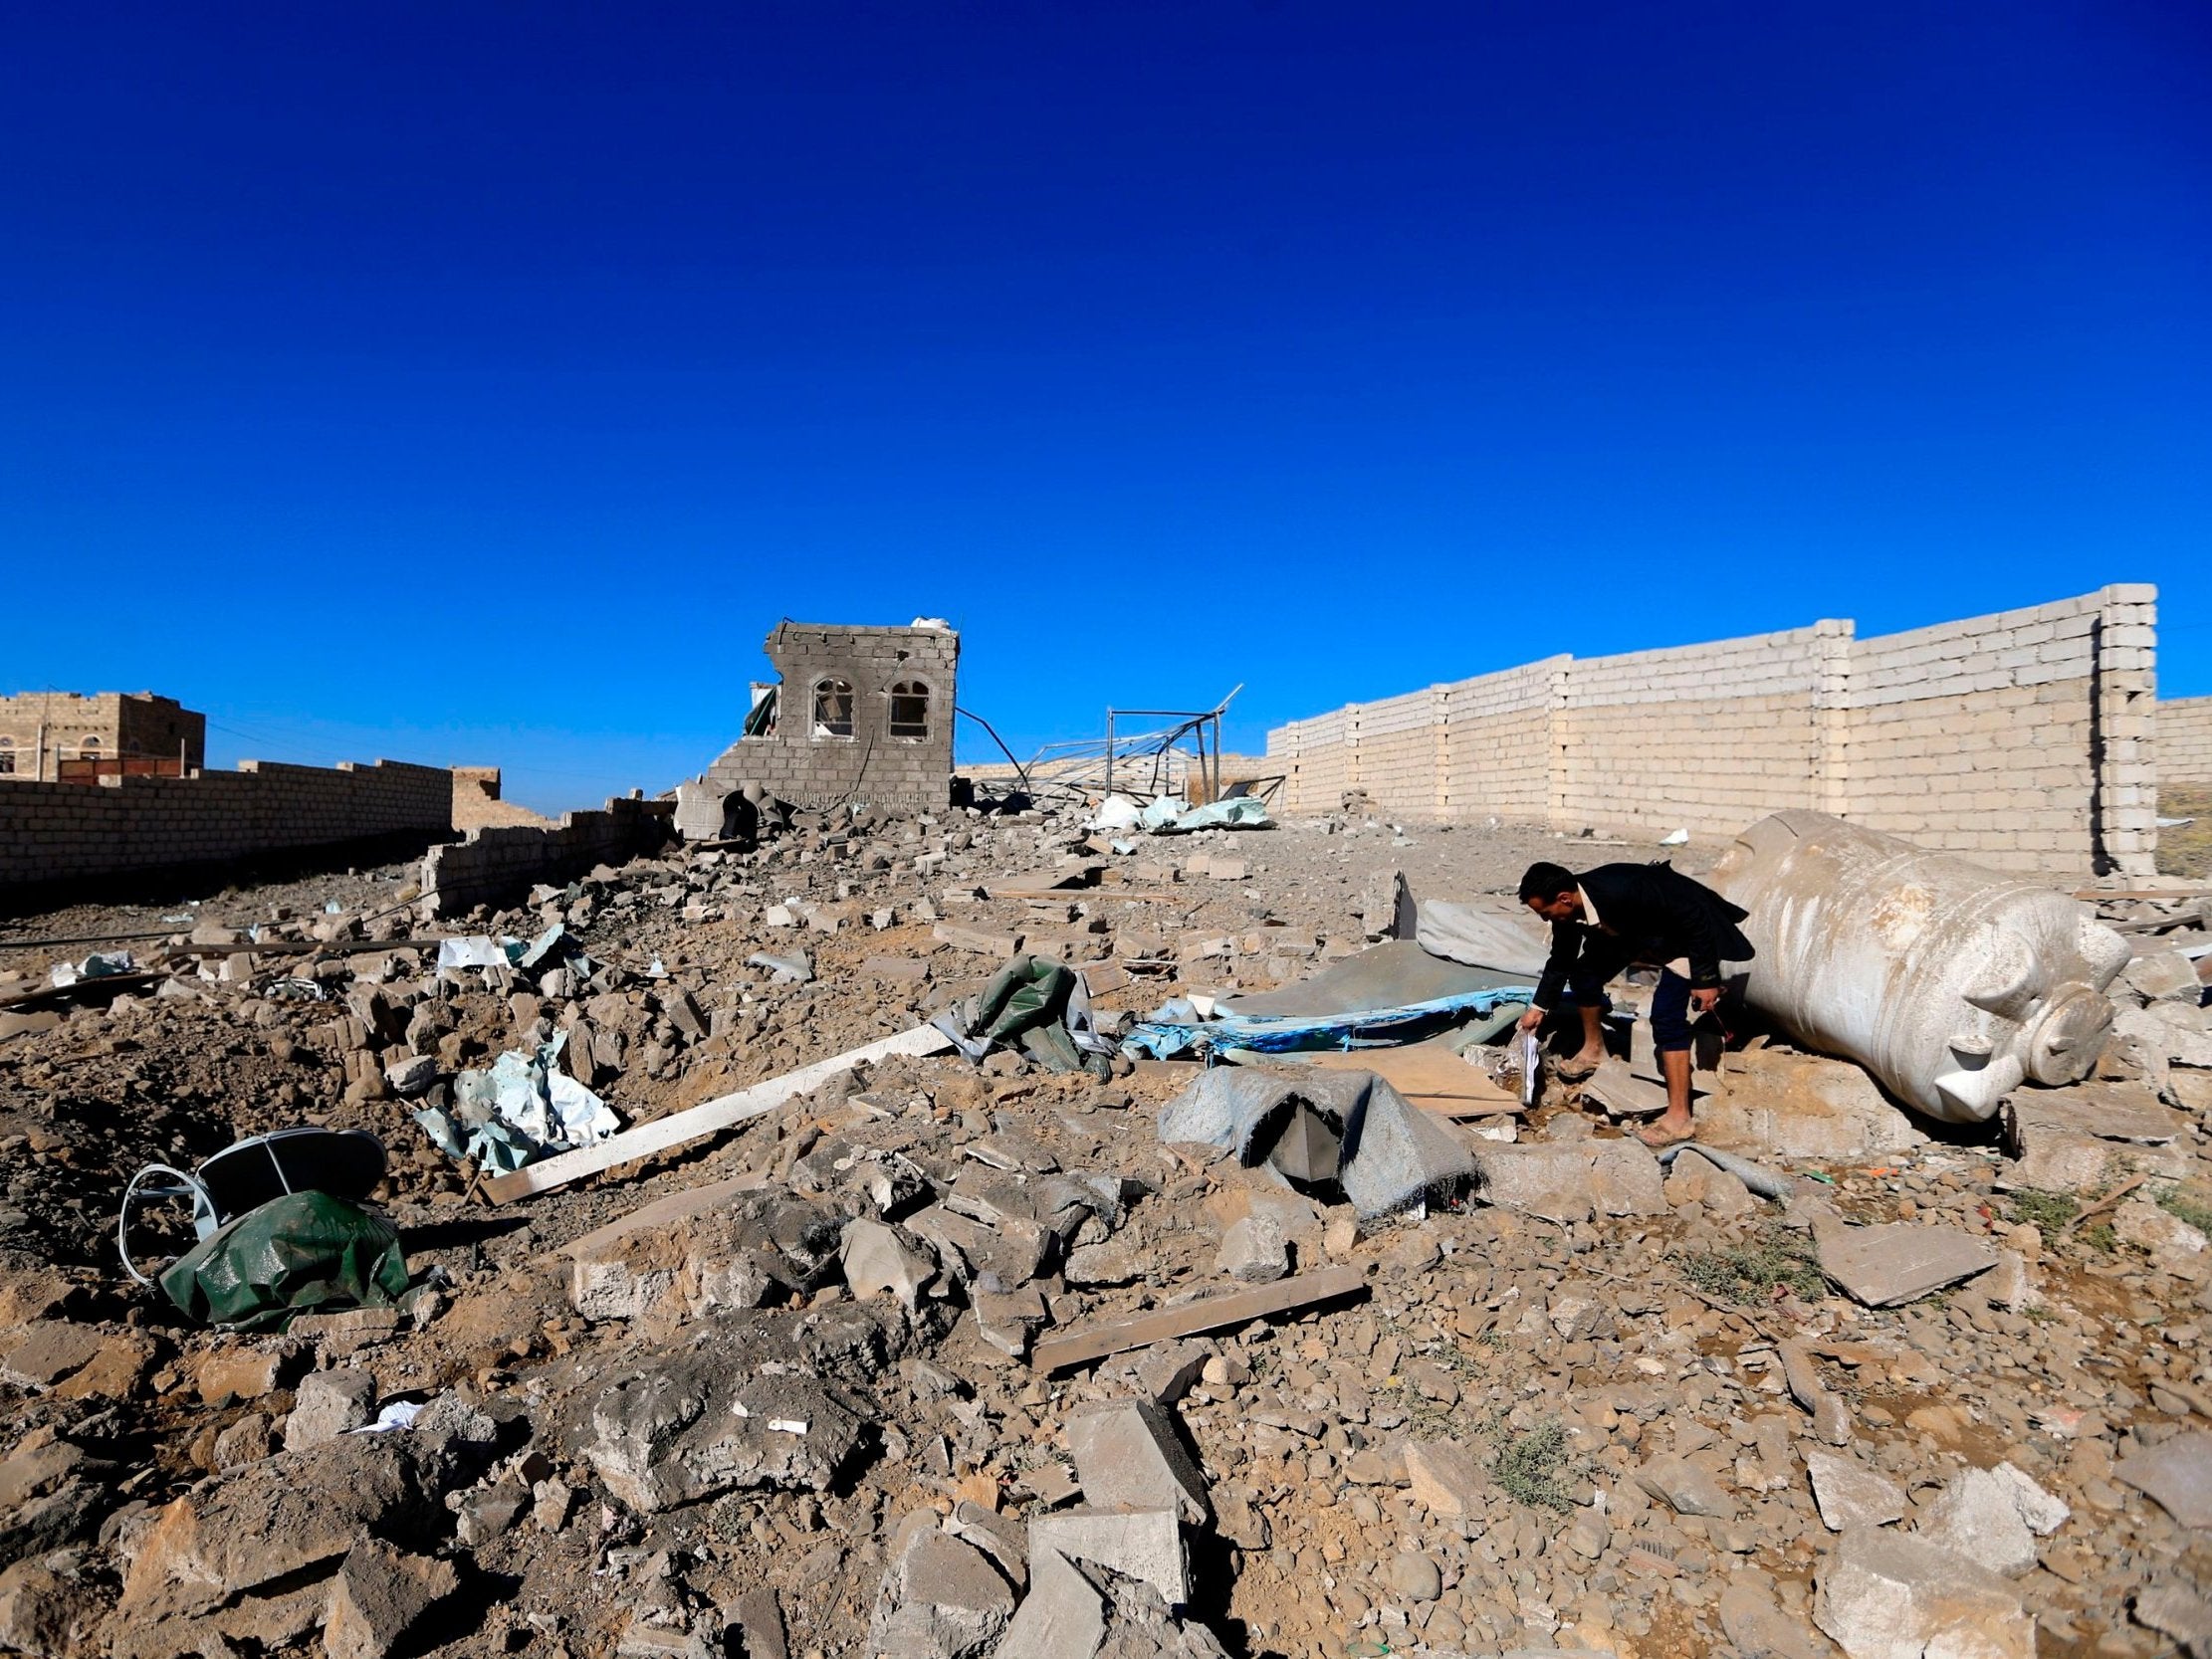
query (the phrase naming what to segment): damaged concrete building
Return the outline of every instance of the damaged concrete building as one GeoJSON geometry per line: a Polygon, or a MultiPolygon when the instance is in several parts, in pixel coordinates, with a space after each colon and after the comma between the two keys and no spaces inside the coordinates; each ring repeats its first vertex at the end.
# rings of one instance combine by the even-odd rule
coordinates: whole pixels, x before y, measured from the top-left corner
{"type": "Polygon", "coordinates": [[[764,644],[781,679],[756,685],[742,735],[703,775],[678,787],[677,827],[687,840],[710,840],[743,830],[741,822],[760,801],[774,799],[812,808],[847,802],[916,813],[944,809],[950,804],[959,635],[940,620],[923,619],[907,627],[863,627],[780,622],[764,644]]]}

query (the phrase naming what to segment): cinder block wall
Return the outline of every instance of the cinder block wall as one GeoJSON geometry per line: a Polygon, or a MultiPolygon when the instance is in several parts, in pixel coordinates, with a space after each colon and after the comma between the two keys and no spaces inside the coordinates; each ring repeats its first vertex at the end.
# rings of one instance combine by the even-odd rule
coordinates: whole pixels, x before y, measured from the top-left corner
{"type": "Polygon", "coordinates": [[[135,776],[111,778],[98,785],[26,781],[0,790],[0,889],[74,882],[137,872],[214,865],[265,855],[404,834],[438,837],[451,832],[452,778],[445,769],[385,761],[328,769],[248,760],[238,770],[181,778],[135,776]]]}
{"type": "MultiPolygon", "coordinates": [[[[1410,817],[1507,816],[1655,838],[1675,829],[1727,835],[1773,810],[1824,809],[2005,868],[2150,875],[2155,848],[2153,726],[2155,589],[2124,583],[2082,598],[1864,641],[1842,620],[1766,636],[1585,660],[1564,657],[1297,722],[1269,732],[1268,755],[1289,773],[1284,809],[1308,814],[1338,809],[1347,790],[1363,789],[1382,810],[1410,817]]],[[[2212,699],[2205,700],[2205,754],[2212,763],[2212,699]]]]}
{"type": "Polygon", "coordinates": [[[2159,783],[2212,789],[2212,696],[2158,703],[2155,715],[2155,741],[2159,783]]]}
{"type": "Polygon", "coordinates": [[[735,742],[704,774],[709,781],[729,789],[755,782],[794,804],[822,808],[849,800],[906,811],[944,810],[950,803],[959,635],[943,629],[838,627],[784,622],[770,636],[765,648],[782,678],[774,732],[735,742]],[[816,683],[833,675],[854,687],[854,729],[850,736],[816,736],[812,726],[816,683]],[[927,735],[919,738],[893,736],[889,729],[889,696],[892,685],[917,680],[930,692],[927,735]]]}
{"type": "Polygon", "coordinates": [[[470,828],[462,841],[431,847],[423,863],[421,904],[424,918],[434,920],[464,914],[480,905],[504,905],[520,900],[534,885],[565,883],[602,864],[618,865],[661,846],[667,840],[673,813],[672,802],[614,798],[602,809],[566,813],[557,825],[542,827],[489,825],[470,828]]]}

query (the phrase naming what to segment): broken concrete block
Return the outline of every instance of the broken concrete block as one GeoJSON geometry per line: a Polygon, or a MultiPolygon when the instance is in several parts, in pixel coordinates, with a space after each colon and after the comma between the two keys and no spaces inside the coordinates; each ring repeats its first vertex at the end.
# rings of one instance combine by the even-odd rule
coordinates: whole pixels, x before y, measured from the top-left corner
{"type": "Polygon", "coordinates": [[[1093,1659],[1105,1637],[1105,1599],[1082,1571],[1058,1553],[1047,1550],[1031,1555],[1029,1591],[1006,1626],[995,1653],[995,1659],[1093,1659]]]}
{"type": "Polygon", "coordinates": [[[2006,1577],[2018,1577],[2033,1569],[2037,1562],[2036,1542],[2021,1514],[2015,1483],[1991,1471],[1968,1467],[1957,1472],[1915,1523],[1915,1534],[2006,1577]]]}
{"type": "Polygon", "coordinates": [[[2201,998],[2204,984],[2198,977],[2195,963],[2178,951],[2167,949],[2133,957],[2120,975],[2120,984],[2148,1002],[2175,1001],[2194,1006],[2201,998]]]}
{"type": "Polygon", "coordinates": [[[1804,1455],[1816,1506],[1824,1525],[1832,1532],[1842,1532],[1854,1527],[1881,1526],[1902,1519],[1906,1509],[1905,1494],[1893,1482],[1853,1458],[1808,1448],[1804,1455]]]}
{"type": "Polygon", "coordinates": [[[2193,1429],[2173,1436],[2151,1447],[2137,1447],[2116,1463],[2112,1473],[2116,1479],[2148,1495],[2181,1525],[2193,1529],[2212,1528],[2212,1434],[2193,1429]]]}
{"type": "Polygon", "coordinates": [[[1639,1141],[1625,1138],[1591,1142],[1589,1188],[1596,1210],[1611,1217],[1658,1216],[1667,1211],[1661,1168],[1653,1152],[1639,1141]]]}
{"type": "Polygon", "coordinates": [[[1474,1149],[1474,1161],[1483,1201],[1564,1224],[1590,1220],[1595,1210],[1590,1178],[1592,1154],[1581,1145],[1502,1145],[1485,1142],[1474,1149]]]}
{"type": "Polygon", "coordinates": [[[1049,1314],[1036,1287],[1026,1285],[1009,1292],[995,1294],[977,1290],[971,1298],[978,1334],[993,1347],[1016,1359],[1026,1357],[1035,1333],[1049,1322],[1049,1314]]]}
{"type": "Polygon", "coordinates": [[[1696,1103],[1697,1138],[1702,1142],[1764,1158],[1829,1158],[1855,1160],[1902,1151],[1927,1143],[1928,1137],[1887,1097],[1862,1067],[1846,1061],[1785,1048],[1769,1047],[1731,1053],[1710,1097],[1696,1103]]]}
{"type": "Polygon", "coordinates": [[[712,1341],[676,1344],[643,1353],[599,1392],[590,1409],[582,1451],[610,1492],[634,1509],[651,1512],[736,1491],[773,1489],[823,1491],[847,1464],[860,1444],[859,1420],[812,1375],[757,1372],[743,1333],[717,1333],[712,1341]]]}
{"type": "Polygon", "coordinates": [[[1181,1606],[1189,1600],[1187,1565],[1176,1511],[1169,1509],[1108,1513],[1083,1508],[1033,1517],[1030,1522],[1031,1571],[1034,1580],[1042,1555],[1052,1551],[1079,1562],[1093,1562],[1152,1585],[1171,1606],[1181,1606]]]}
{"type": "Polygon", "coordinates": [[[1894,1307],[1983,1272],[1997,1264],[1995,1249],[1954,1229],[1903,1223],[1830,1230],[1818,1240],[1821,1271],[1856,1300],[1869,1307],[1894,1307]]]}
{"type": "Polygon", "coordinates": [[[2136,1592],[2132,1611],[2137,1622],[2178,1642],[2190,1659],[2205,1659],[2212,1654],[2212,1601],[2179,1584],[2168,1584],[2136,1592]]]}
{"type": "Polygon", "coordinates": [[[1202,1525],[1210,1514],[1207,1482],[1186,1450],[1167,1414],[1149,1401],[1132,1399],[1107,1402],[1081,1411],[1069,1420],[1066,1431],[1087,1504],[1095,1509],[1171,1509],[1187,1524],[1202,1525]]]}
{"type": "Polygon", "coordinates": [[[450,1562],[408,1554],[372,1537],[355,1545],[340,1566],[332,1587],[329,1613],[324,1628],[324,1643],[329,1659],[383,1659],[429,1609],[456,1587],[457,1574],[450,1562]]]}
{"type": "Polygon", "coordinates": [[[1409,1441],[1403,1450],[1412,1497],[1436,1515],[1457,1519],[1483,1514],[1491,1478],[1471,1449],[1452,1441],[1409,1441]]]}
{"type": "Polygon", "coordinates": [[[983,1552],[933,1527],[918,1532],[886,1571],[870,1630],[870,1651],[924,1659],[975,1659],[991,1650],[1015,1608],[1012,1589],[983,1552]]]}
{"type": "Polygon", "coordinates": [[[939,1274],[936,1263],[908,1245],[893,1227],[857,1218],[844,1228],[840,1257],[849,1290],[859,1300],[887,1293],[913,1312],[922,1293],[939,1274]]]}
{"type": "Polygon", "coordinates": [[[872,977],[908,984],[919,984],[930,979],[930,967],[926,960],[901,957],[874,956],[863,960],[860,971],[872,977]]]}
{"type": "Polygon", "coordinates": [[[1874,1526],[1847,1530],[1819,1569],[1813,1621],[1853,1659],[1920,1659],[1931,1653],[1993,1659],[2035,1659],[2035,1623],[2016,1593],[2002,1578],[1964,1557],[1924,1540],[1874,1526]]]}
{"type": "Polygon", "coordinates": [[[318,1445],[367,1424],[374,1417],[378,1388],[373,1374],[355,1369],[330,1369],[311,1372],[297,1385],[294,1408],[283,1428],[286,1448],[295,1451],[318,1445]]]}
{"type": "Polygon", "coordinates": [[[118,1606],[133,1621],[202,1614],[247,1591],[296,1577],[343,1558],[366,1532],[403,1543],[430,1534],[436,1510],[411,1435],[349,1435],[304,1452],[285,1452],[196,1487],[163,1508],[130,1564],[118,1606]]]}

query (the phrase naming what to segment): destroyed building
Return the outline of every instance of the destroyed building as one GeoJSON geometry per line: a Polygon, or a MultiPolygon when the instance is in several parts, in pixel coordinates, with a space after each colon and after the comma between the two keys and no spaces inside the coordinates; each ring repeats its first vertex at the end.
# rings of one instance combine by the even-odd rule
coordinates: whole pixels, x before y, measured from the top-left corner
{"type": "Polygon", "coordinates": [[[715,839],[726,833],[732,799],[771,797],[808,808],[847,803],[911,812],[942,810],[950,804],[959,635],[942,622],[926,619],[906,627],[857,627],[780,622],[764,644],[781,680],[756,684],[742,735],[703,775],[679,789],[678,827],[688,840],[715,839]]]}
{"type": "Polygon", "coordinates": [[[185,775],[204,766],[206,717],[156,694],[29,692],[0,698],[0,781],[97,781],[101,775],[185,775]]]}

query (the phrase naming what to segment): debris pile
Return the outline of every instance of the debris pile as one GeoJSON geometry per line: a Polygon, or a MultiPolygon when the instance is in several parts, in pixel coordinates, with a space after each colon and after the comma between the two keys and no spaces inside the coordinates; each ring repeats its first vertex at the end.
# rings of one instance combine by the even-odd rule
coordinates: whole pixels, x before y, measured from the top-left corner
{"type": "MultiPolygon", "coordinates": [[[[2079,1083],[2008,1092],[1987,1126],[1930,1133],[1852,1066],[1747,1021],[1697,1075],[1699,1143],[1659,1159],[1618,1129],[1658,1084],[1643,1020],[1617,1021],[1618,1057],[1580,1086],[1545,1077],[1531,1109],[1509,1036],[1517,977],[1423,945],[1495,933],[1472,917],[1558,842],[1532,831],[1404,830],[1354,817],[1115,843],[1078,808],[911,817],[793,812],[778,833],[609,868],[435,939],[380,876],[221,895],[197,924],[130,944],[144,970],[52,983],[55,948],[1,943],[0,1141],[12,1155],[0,1217],[0,1393],[13,1419],[0,1473],[0,1644],[35,1655],[334,1654],[1035,1658],[1562,1652],[1646,1656],[2086,1652],[2139,1659],[2212,1641],[2211,1027],[2202,998],[2207,913],[2197,897],[2113,898],[2098,911],[2135,952],[2112,981],[2113,1038],[2079,1083]],[[242,1139],[301,1125],[372,1133],[389,1162],[366,1207],[394,1229],[409,1288],[249,1330],[212,1325],[134,1288],[114,1257],[116,1201],[141,1165],[200,1171],[242,1139]],[[1335,1052],[1206,1041],[1213,1065],[1121,1043],[1179,999],[1193,1028],[1333,1029],[1335,1052]],[[510,1160],[491,1138],[504,1055],[528,1059],[531,1156],[510,1160]],[[545,1133],[578,1091],[620,1122],[559,1142],[545,1133]],[[1399,921],[1400,877],[1468,906],[1399,921]]],[[[22,938],[163,932],[160,915],[78,910],[7,930],[22,938]]],[[[180,1256],[196,1242],[181,1205],[169,1237],[146,1215],[132,1248],[180,1256]]]]}

